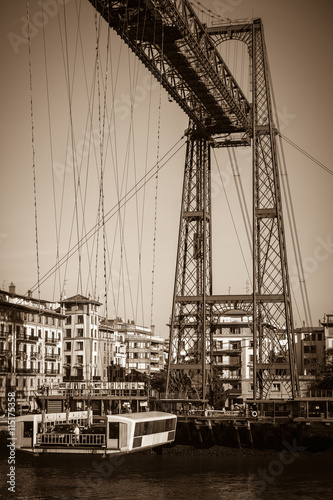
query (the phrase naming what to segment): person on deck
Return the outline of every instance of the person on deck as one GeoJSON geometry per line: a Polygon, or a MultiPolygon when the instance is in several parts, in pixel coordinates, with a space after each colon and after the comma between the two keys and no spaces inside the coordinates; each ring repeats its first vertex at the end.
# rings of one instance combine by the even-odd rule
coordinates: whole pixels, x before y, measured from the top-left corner
{"type": "Polygon", "coordinates": [[[74,444],[79,444],[79,440],[80,430],[78,424],[76,424],[74,428],[74,438],[73,440],[74,444]]]}

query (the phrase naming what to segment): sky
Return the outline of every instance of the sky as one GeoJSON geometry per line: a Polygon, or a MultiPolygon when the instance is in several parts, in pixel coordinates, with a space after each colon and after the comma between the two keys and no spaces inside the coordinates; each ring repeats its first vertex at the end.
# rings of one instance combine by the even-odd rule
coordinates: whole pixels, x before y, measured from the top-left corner
{"type": "MultiPolygon", "coordinates": [[[[97,19],[88,0],[51,0],[29,1],[30,45],[28,39],[26,0],[2,4],[0,49],[3,68],[1,82],[0,287],[6,290],[13,280],[17,292],[23,295],[32,287],[36,296],[53,301],[80,293],[97,297],[108,304],[103,313],[110,317],[119,316],[147,326],[154,323],[156,334],[167,337],[172,300],[185,152],[184,132],[188,125],[188,119],[117,36],[97,19]],[[109,220],[103,227],[67,261],[66,254],[94,225],[103,212],[109,220]],[[145,185],[139,180],[158,162],[160,169],[145,185]],[[117,212],[117,205],[128,192],[126,204],[117,212]],[[55,273],[50,272],[61,258],[62,265],[55,273]],[[137,195],[131,196],[138,181],[141,188],[137,195]]],[[[332,42],[331,24],[333,5],[329,0],[201,0],[198,12],[203,22],[209,23],[209,16],[200,9],[229,19],[262,18],[281,133],[331,170],[332,42]]],[[[284,151],[313,324],[333,310],[333,279],[332,175],[284,141],[284,151]]],[[[219,150],[212,152],[213,251],[213,294],[246,293],[249,287],[248,276],[229,211],[229,205],[248,268],[250,256],[227,152],[219,150]]],[[[288,225],[286,220],[288,258],[293,294],[295,324],[300,327],[305,317],[288,225]]],[[[249,209],[251,205],[251,166],[249,150],[239,149],[236,153],[249,209]]],[[[226,51],[227,63],[236,73],[245,92],[248,88],[248,59],[244,49],[237,57],[226,51]]]]}

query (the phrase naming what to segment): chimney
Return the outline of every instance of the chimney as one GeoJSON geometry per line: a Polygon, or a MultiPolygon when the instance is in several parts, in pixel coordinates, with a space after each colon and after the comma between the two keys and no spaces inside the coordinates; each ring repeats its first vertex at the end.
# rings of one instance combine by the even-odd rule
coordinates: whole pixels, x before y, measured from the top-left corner
{"type": "Polygon", "coordinates": [[[14,294],[16,293],[16,287],[12,281],[9,286],[9,293],[14,294]]]}
{"type": "Polygon", "coordinates": [[[27,294],[28,298],[32,298],[32,291],[30,290],[28,290],[27,294]]]}

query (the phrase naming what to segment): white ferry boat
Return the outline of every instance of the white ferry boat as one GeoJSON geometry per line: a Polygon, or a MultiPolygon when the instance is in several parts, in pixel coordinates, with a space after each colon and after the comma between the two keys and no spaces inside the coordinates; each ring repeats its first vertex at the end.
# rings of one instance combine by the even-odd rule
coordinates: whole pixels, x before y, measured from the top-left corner
{"type": "Polygon", "coordinates": [[[26,452],[37,454],[57,453],[74,454],[100,454],[105,455],[118,454],[126,454],[160,446],[174,441],[176,429],[177,417],[172,414],[154,411],[127,414],[107,415],[94,418],[92,423],[87,411],[80,412],[33,414],[16,417],[16,449],[26,452]]]}

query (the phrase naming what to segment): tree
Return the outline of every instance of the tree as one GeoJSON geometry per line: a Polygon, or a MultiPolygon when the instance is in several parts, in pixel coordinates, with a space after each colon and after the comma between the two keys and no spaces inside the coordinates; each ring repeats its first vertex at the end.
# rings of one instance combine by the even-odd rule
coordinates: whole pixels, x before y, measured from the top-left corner
{"type": "Polygon", "coordinates": [[[333,348],[331,348],[326,350],[323,362],[315,365],[314,375],[316,379],[314,388],[321,390],[333,390],[333,348]]]}
{"type": "Polygon", "coordinates": [[[160,371],[155,373],[151,375],[150,381],[150,385],[151,389],[155,390],[160,393],[165,392],[166,388],[166,378],[167,374],[166,370],[162,370],[160,371]]]}
{"type": "Polygon", "coordinates": [[[213,368],[213,374],[211,379],[210,388],[209,403],[216,409],[220,409],[224,408],[226,400],[228,397],[228,391],[224,389],[224,384],[218,369],[213,368]]]}

